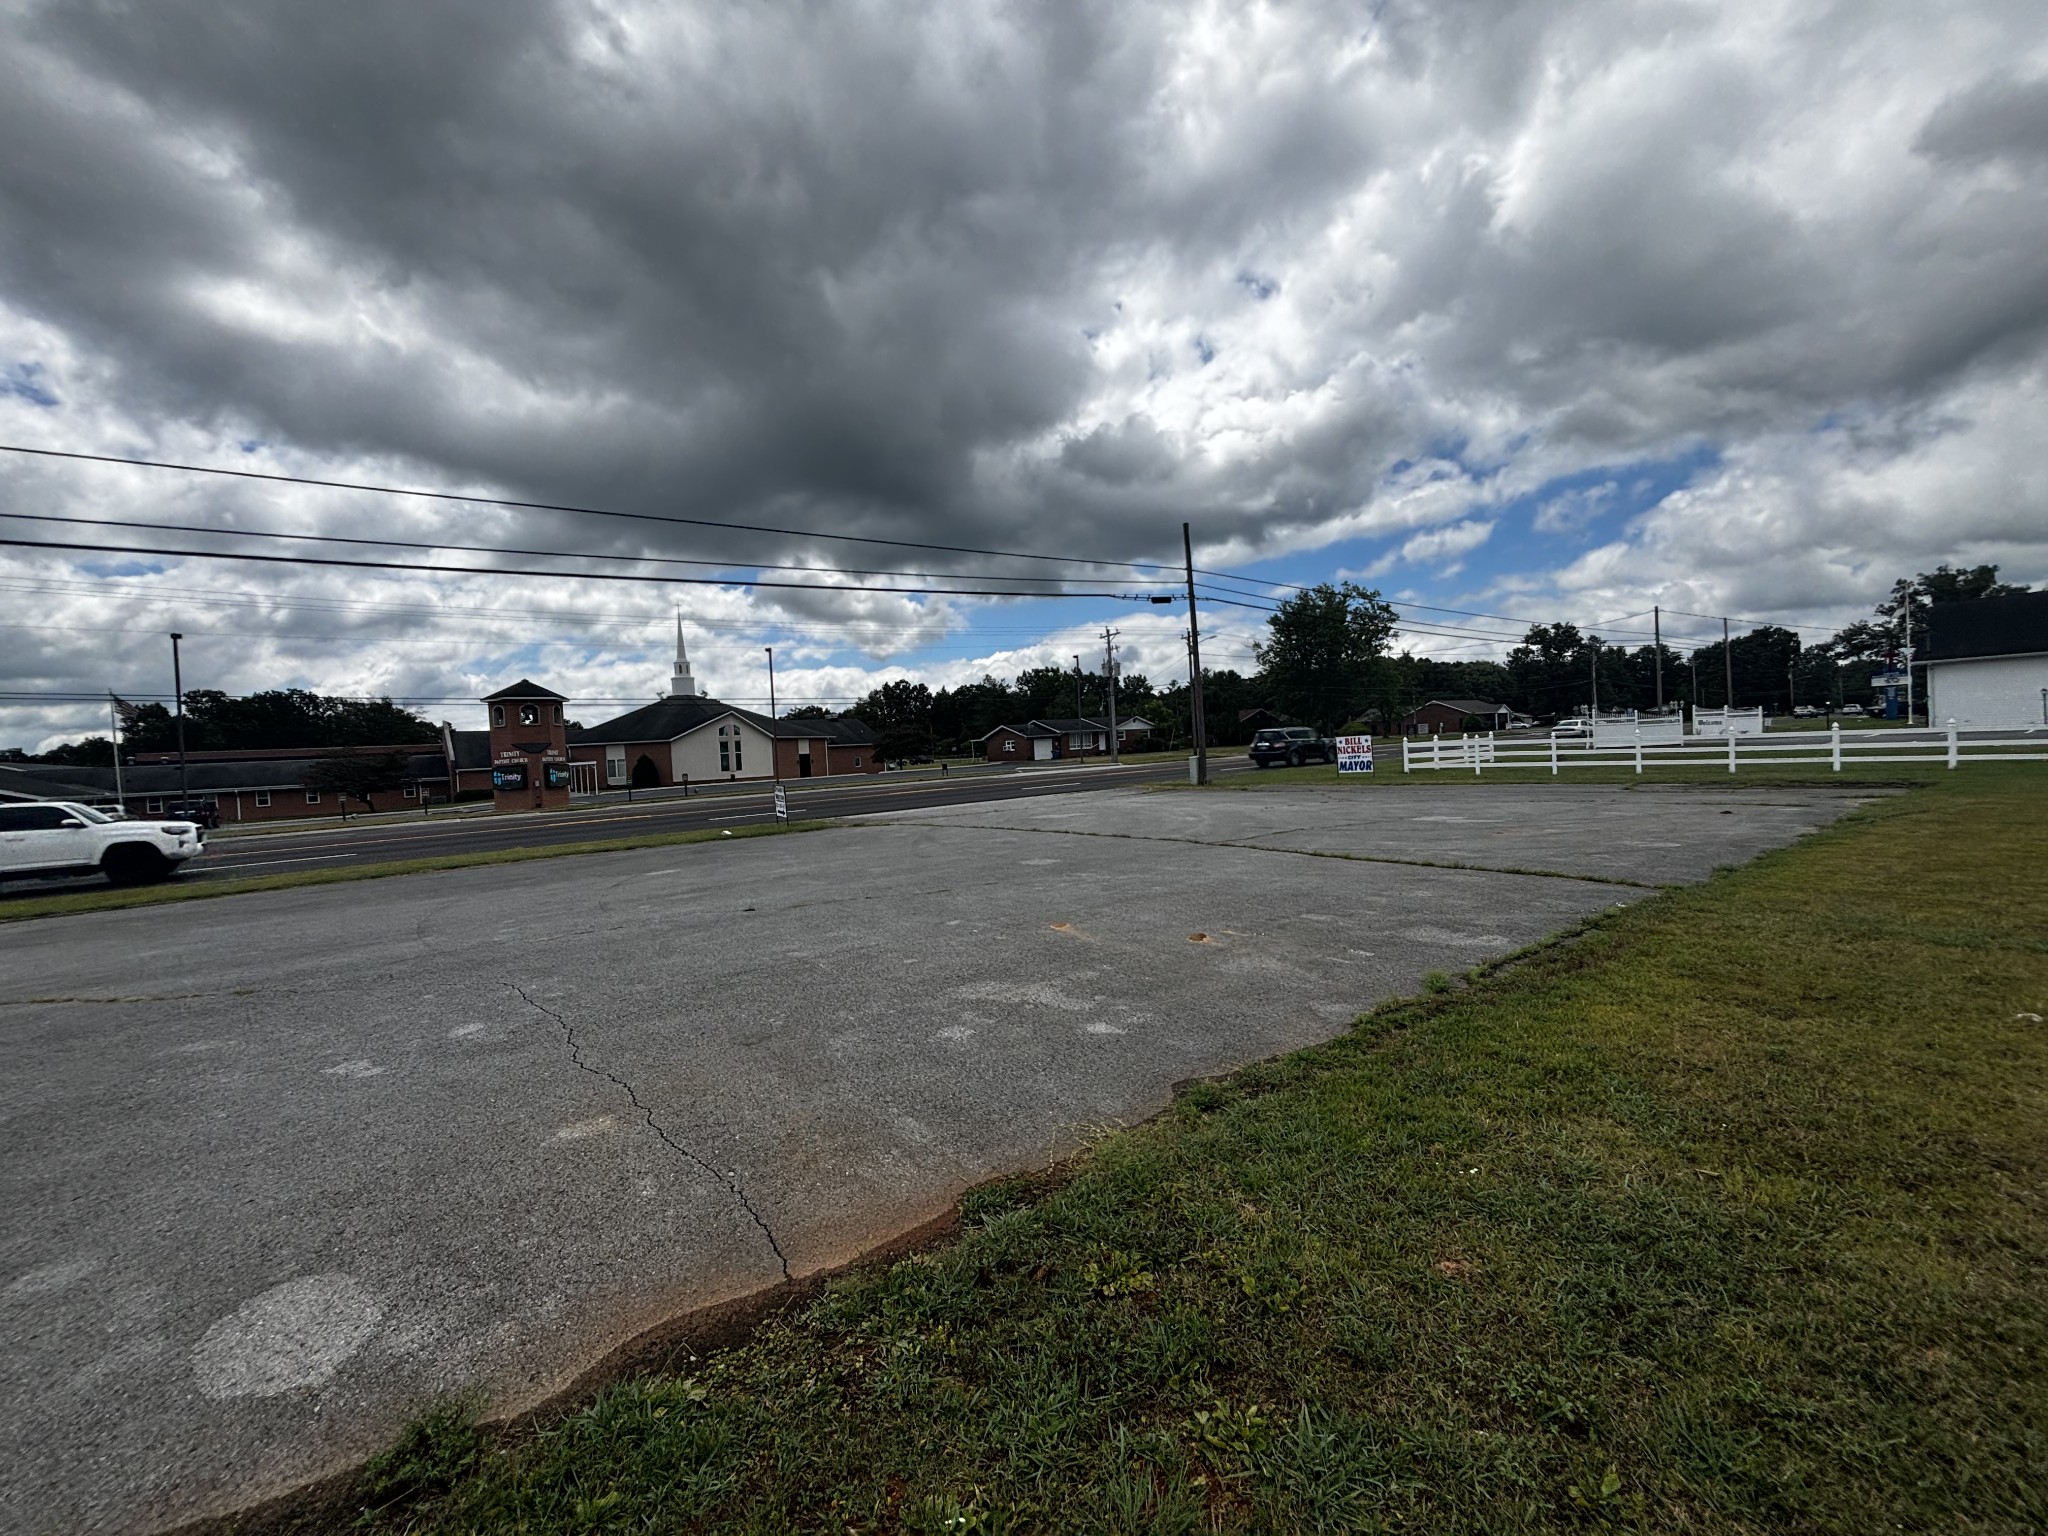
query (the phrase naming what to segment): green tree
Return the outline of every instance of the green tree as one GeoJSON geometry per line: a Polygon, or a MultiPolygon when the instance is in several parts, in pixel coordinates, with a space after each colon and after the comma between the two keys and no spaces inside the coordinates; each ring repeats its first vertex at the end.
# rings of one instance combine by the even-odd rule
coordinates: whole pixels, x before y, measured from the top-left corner
{"type": "Polygon", "coordinates": [[[847,712],[876,730],[878,753],[884,760],[900,760],[929,752],[933,743],[933,697],[927,685],[901,678],[879,686],[847,712]]]}
{"type": "Polygon", "coordinates": [[[1268,638],[1254,648],[1266,686],[1278,709],[1329,729],[1350,716],[1362,701],[1397,622],[1398,612],[1375,591],[1346,582],[1310,587],[1282,601],[1267,622],[1268,638]]]}
{"type": "Polygon", "coordinates": [[[75,743],[64,743],[28,760],[54,764],[78,766],[111,767],[114,761],[113,742],[108,738],[103,736],[92,736],[75,743]]]}
{"type": "Polygon", "coordinates": [[[314,761],[306,770],[303,781],[308,790],[337,793],[345,807],[349,799],[356,799],[367,809],[373,809],[374,793],[402,788],[411,774],[408,754],[398,747],[383,751],[346,751],[314,761]]]}

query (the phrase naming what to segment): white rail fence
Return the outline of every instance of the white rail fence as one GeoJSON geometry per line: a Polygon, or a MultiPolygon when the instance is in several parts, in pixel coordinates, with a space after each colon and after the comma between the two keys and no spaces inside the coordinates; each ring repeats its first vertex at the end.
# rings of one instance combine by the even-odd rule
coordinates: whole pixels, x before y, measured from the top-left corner
{"type": "Polygon", "coordinates": [[[2048,728],[2036,727],[2005,731],[1925,730],[1844,731],[1835,726],[1823,731],[1688,738],[1680,744],[1641,735],[1624,744],[1583,740],[1502,738],[1490,733],[1402,741],[1403,772],[1438,770],[1481,772],[1487,768],[1548,769],[1554,776],[1571,768],[1624,767],[1640,774],[1651,768],[1674,766],[1725,767],[1728,773],[1789,764],[1828,765],[1832,771],[1868,763],[1937,763],[1953,769],[1968,761],[2048,761],[2048,728]]]}

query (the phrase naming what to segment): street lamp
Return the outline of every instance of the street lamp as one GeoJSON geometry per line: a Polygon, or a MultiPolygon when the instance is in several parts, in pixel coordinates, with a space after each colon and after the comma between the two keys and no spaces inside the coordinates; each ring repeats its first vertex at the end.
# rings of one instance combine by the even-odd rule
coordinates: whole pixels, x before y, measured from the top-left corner
{"type": "Polygon", "coordinates": [[[183,700],[180,648],[182,632],[170,632],[173,651],[176,733],[180,774],[180,817],[187,817],[191,814],[183,700]]]}
{"type": "Polygon", "coordinates": [[[779,737],[772,725],[777,720],[773,651],[773,646],[766,646],[771,708],[771,767],[773,779],[779,783],[779,737]]]}

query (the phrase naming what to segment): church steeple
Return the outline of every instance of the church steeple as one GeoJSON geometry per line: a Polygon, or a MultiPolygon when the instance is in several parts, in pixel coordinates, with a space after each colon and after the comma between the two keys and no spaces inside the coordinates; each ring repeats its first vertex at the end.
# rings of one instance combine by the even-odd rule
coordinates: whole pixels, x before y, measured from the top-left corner
{"type": "Polygon", "coordinates": [[[671,696],[694,697],[699,691],[691,672],[685,649],[681,618],[678,611],[676,622],[676,646],[675,669],[671,681],[671,696]]]}

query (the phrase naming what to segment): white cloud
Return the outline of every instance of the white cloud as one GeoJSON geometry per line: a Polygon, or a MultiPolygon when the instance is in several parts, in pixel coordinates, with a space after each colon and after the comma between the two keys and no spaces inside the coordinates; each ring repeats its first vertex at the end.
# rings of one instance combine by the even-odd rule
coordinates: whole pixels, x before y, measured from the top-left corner
{"type": "MultiPolygon", "coordinates": [[[[1099,1],[1054,9],[724,7],[502,0],[483,27],[462,7],[352,7],[346,26],[258,5],[239,16],[233,50],[200,0],[127,8],[27,6],[1,37],[0,382],[0,440],[457,488],[654,514],[1109,559],[1171,558],[1185,517],[1210,565],[1370,538],[1444,582],[1475,558],[1508,502],[1555,481],[1701,452],[1720,466],[1608,539],[1603,486],[1548,500],[1493,591],[1592,611],[1673,605],[1830,619],[1867,605],[1873,585],[1945,558],[1998,559],[2023,581],[2048,576],[2038,444],[2048,328],[2048,11],[1998,0],[1863,3],[1556,0],[1245,9],[1099,1]]],[[[19,590],[77,573],[70,558],[15,551],[0,688],[78,691],[150,673],[157,632],[211,611],[240,617],[195,657],[228,687],[287,684],[450,695],[510,666],[558,665],[587,690],[658,687],[666,593],[581,583],[183,566],[95,591],[19,590]],[[346,602],[496,609],[438,624],[346,602]],[[201,596],[280,594],[303,606],[206,607],[201,596]]],[[[9,507],[613,553],[973,571],[986,557],[75,469],[0,461],[9,507]]],[[[761,644],[847,690],[919,647],[951,646],[982,603],[697,589],[706,676],[750,679],[761,644]]],[[[0,713],[7,742],[90,724],[82,709],[0,713]]]]}

